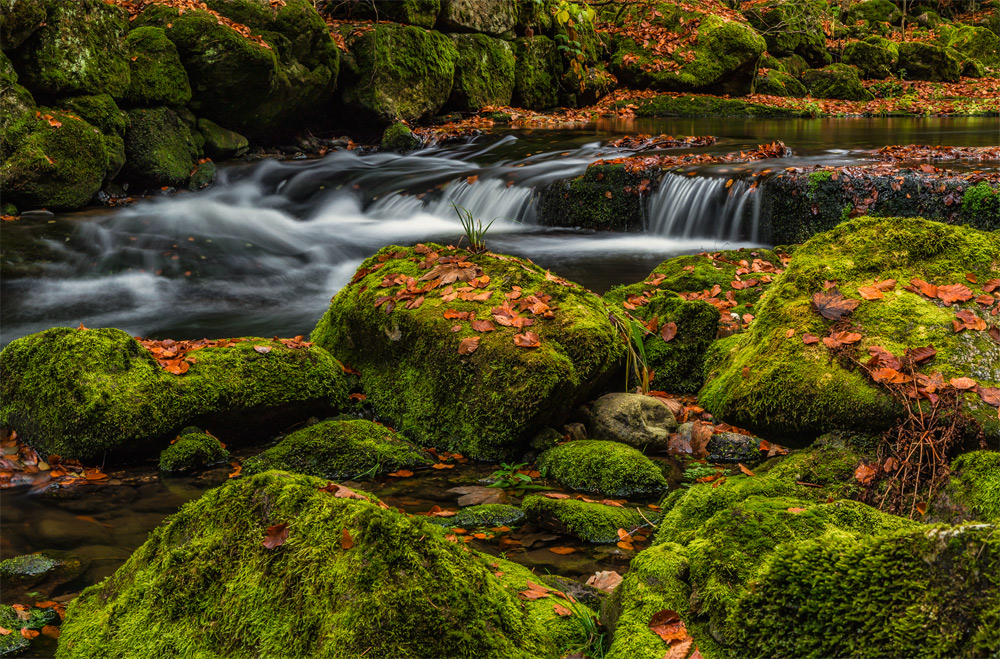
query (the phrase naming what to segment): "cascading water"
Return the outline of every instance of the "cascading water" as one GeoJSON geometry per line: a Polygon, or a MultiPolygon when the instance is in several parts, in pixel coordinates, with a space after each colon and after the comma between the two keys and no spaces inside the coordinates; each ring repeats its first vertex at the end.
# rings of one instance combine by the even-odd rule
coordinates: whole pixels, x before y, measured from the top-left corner
{"type": "Polygon", "coordinates": [[[727,185],[731,179],[702,176],[682,176],[675,174],[666,174],[657,189],[649,198],[647,231],[654,235],[688,239],[702,237],[709,237],[722,241],[746,240],[752,242],[758,242],[760,204],[756,188],[744,180],[737,180],[727,185]]]}

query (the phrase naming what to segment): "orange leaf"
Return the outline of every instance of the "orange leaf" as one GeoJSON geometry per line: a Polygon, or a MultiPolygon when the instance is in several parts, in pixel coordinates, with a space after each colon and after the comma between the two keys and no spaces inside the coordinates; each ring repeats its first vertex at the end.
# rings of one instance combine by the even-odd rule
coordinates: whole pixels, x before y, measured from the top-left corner
{"type": "Polygon", "coordinates": [[[819,337],[811,334],[805,334],[803,337],[803,343],[806,345],[811,345],[819,342],[819,337]]]}
{"type": "Polygon", "coordinates": [[[916,504],[916,510],[923,516],[926,512],[927,506],[926,502],[920,502],[916,504]]]}
{"type": "Polygon", "coordinates": [[[859,288],[858,291],[859,295],[865,300],[870,300],[882,299],[884,296],[881,290],[874,286],[865,286],[859,288]]]}
{"type": "Polygon", "coordinates": [[[671,341],[676,336],[677,332],[677,325],[673,322],[669,322],[664,324],[661,330],[660,334],[664,341],[667,342],[671,341]]]}
{"type": "Polygon", "coordinates": [[[559,546],[560,547],[550,547],[549,550],[551,552],[560,555],[566,555],[574,553],[577,551],[575,548],[559,546]]]}
{"type": "Polygon", "coordinates": [[[461,355],[470,355],[478,349],[481,337],[477,336],[467,337],[461,341],[457,352],[461,355]]]}
{"type": "Polygon", "coordinates": [[[523,334],[516,334],[514,337],[515,346],[527,348],[535,348],[540,347],[540,338],[538,334],[534,332],[529,331],[523,334]]]}
{"type": "Polygon", "coordinates": [[[855,475],[855,479],[862,484],[869,484],[877,473],[877,468],[862,463],[856,468],[855,475]]]}
{"type": "Polygon", "coordinates": [[[440,463],[432,464],[432,468],[438,470],[447,469],[451,469],[455,467],[455,465],[451,464],[440,463]]]}
{"type": "Polygon", "coordinates": [[[50,638],[57,639],[61,632],[60,628],[50,625],[44,625],[41,631],[42,635],[44,635],[50,638]]]}
{"type": "Polygon", "coordinates": [[[342,536],[340,542],[342,549],[347,550],[351,549],[354,545],[353,539],[348,529],[344,528],[342,531],[342,536]]]}
{"type": "Polygon", "coordinates": [[[740,469],[745,475],[750,476],[755,476],[755,473],[741,463],[737,463],[740,469]]]}
{"type": "Polygon", "coordinates": [[[567,494],[551,492],[545,492],[542,496],[553,499],[567,499],[571,497],[567,494]]]}
{"type": "Polygon", "coordinates": [[[806,510],[805,508],[795,507],[791,507],[786,509],[789,512],[796,514],[804,512],[806,510]]]}
{"type": "Polygon", "coordinates": [[[25,627],[20,630],[21,636],[26,639],[30,640],[35,638],[41,635],[39,631],[32,630],[25,627]]]}
{"type": "Polygon", "coordinates": [[[634,550],[634,547],[630,542],[620,541],[616,543],[619,548],[627,550],[634,550]]]}
{"type": "Polygon", "coordinates": [[[568,608],[557,603],[553,604],[553,609],[556,614],[563,617],[572,615],[572,611],[568,608]]]}
{"type": "Polygon", "coordinates": [[[953,378],[949,380],[950,384],[957,389],[962,390],[967,390],[975,388],[977,385],[976,381],[967,377],[961,377],[959,378],[953,378]]]}
{"type": "Polygon", "coordinates": [[[0,628],[0,635],[7,636],[5,635],[9,635],[13,632],[11,630],[1,627],[0,628]]]}
{"type": "Polygon", "coordinates": [[[653,615],[648,624],[649,630],[656,634],[667,643],[671,643],[685,639],[688,635],[685,625],[676,612],[671,610],[661,610],[653,615]]]}
{"type": "Polygon", "coordinates": [[[412,471],[404,469],[400,469],[400,470],[386,474],[392,477],[403,478],[410,477],[414,475],[412,471]]]}

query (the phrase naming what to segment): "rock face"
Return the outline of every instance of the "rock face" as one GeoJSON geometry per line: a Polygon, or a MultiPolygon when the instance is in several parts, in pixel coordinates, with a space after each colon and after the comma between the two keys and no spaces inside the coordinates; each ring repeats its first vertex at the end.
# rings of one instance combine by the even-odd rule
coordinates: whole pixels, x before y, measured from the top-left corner
{"type": "Polygon", "coordinates": [[[590,292],[515,257],[451,250],[435,245],[419,245],[415,248],[388,246],[362,264],[350,284],[339,292],[312,334],[312,340],[360,371],[366,398],[398,430],[423,445],[443,446],[477,459],[512,457],[525,447],[535,432],[548,425],[559,426],[573,409],[589,397],[615,365],[623,350],[602,302],[590,292]]]}
{"type": "Polygon", "coordinates": [[[346,60],[341,95],[342,101],[350,108],[359,109],[372,114],[380,123],[387,124],[397,120],[413,121],[433,115],[445,104],[451,92],[458,53],[453,41],[443,34],[410,26],[380,25],[375,29],[367,32],[349,43],[350,57],[346,60]]]}
{"type": "Polygon", "coordinates": [[[45,22],[46,10],[43,3],[30,0],[0,0],[0,40],[3,44],[4,50],[13,50],[17,48],[36,30],[45,22]]]}
{"type": "Polygon", "coordinates": [[[857,68],[842,64],[832,64],[822,69],[811,69],[802,73],[802,82],[813,97],[820,98],[839,99],[863,101],[874,100],[874,95],[862,86],[857,68]]]}
{"type": "Polygon", "coordinates": [[[561,68],[558,51],[555,42],[547,36],[539,35],[520,39],[515,42],[516,61],[513,99],[516,106],[532,109],[545,109],[555,106],[558,101],[558,85],[561,68]]]}
{"type": "Polygon", "coordinates": [[[366,475],[376,476],[402,469],[428,468],[433,462],[430,456],[390,429],[366,420],[331,420],[316,424],[290,434],[275,446],[244,462],[244,472],[252,474],[274,469],[338,480],[354,479],[366,475]]]}
{"type": "Polygon", "coordinates": [[[126,162],[124,173],[125,178],[137,185],[155,188],[163,186],[180,186],[187,182],[197,163],[199,151],[188,125],[181,120],[177,113],[166,107],[136,109],[129,111],[130,126],[126,134],[125,145],[126,162]]]}
{"type": "Polygon", "coordinates": [[[546,451],[537,460],[538,469],[563,485],[575,490],[609,497],[652,498],[666,490],[667,483],[659,467],[636,449],[615,442],[592,440],[581,440],[566,443],[546,451]]]}
{"type": "MultiPolygon", "coordinates": [[[[901,357],[906,349],[933,345],[938,353],[922,372],[940,372],[945,382],[955,377],[972,377],[983,387],[1000,385],[1000,346],[983,331],[954,331],[957,310],[984,317],[988,314],[972,300],[954,306],[902,289],[914,278],[940,285],[969,284],[973,298],[981,292],[965,278],[970,273],[981,283],[1000,276],[1000,235],[918,219],[861,217],[816,236],[796,250],[787,269],[776,279],[756,309],[757,318],[747,332],[715,342],[707,359],[710,375],[699,396],[700,404],[716,416],[790,446],[805,445],[824,432],[837,429],[873,431],[890,426],[902,411],[879,385],[874,385],[859,369],[834,356],[822,342],[806,345],[803,335],[829,336],[831,322],[809,307],[824,281],[836,281],[840,294],[858,301],[858,306],[847,318],[862,339],[847,350],[864,361],[870,357],[869,348],[879,346],[901,357]],[[857,288],[872,285],[877,279],[899,282],[880,299],[861,300],[857,288]]],[[[987,437],[1000,437],[996,411],[975,395],[964,395],[961,405],[980,422],[987,437]]]]}
{"type": "Polygon", "coordinates": [[[451,31],[467,31],[480,32],[496,36],[500,36],[510,32],[515,26],[518,16],[518,3],[514,0],[442,0],[439,21],[443,27],[451,31]]]}
{"type": "Polygon", "coordinates": [[[42,454],[54,453],[67,458],[89,458],[110,451],[149,453],[159,448],[158,441],[192,423],[207,421],[227,443],[267,431],[276,414],[286,414],[283,425],[292,417],[306,418],[310,413],[344,405],[348,389],[340,364],[321,348],[290,348],[267,339],[253,339],[223,348],[203,348],[190,354],[194,362],[183,375],[172,375],[158,365],[153,355],[122,330],[54,328],[13,341],[0,354],[0,425],[16,430],[19,436],[42,454]],[[254,347],[271,348],[262,353],[254,347]]]}
{"type": "Polygon", "coordinates": [[[667,449],[669,435],[677,426],[677,422],[669,409],[663,403],[652,397],[638,394],[626,393],[611,393],[598,399],[589,407],[590,415],[588,427],[588,436],[598,440],[616,441],[638,449],[647,448],[654,451],[667,449]]]}
{"type": "Polygon", "coordinates": [[[88,589],[68,607],[57,656],[64,659],[110,653],[149,656],[314,656],[318,655],[395,657],[410,656],[542,657],[559,655],[560,649],[587,639],[571,620],[553,617],[551,600],[523,603],[515,596],[534,575],[518,565],[485,558],[445,539],[443,530],[418,517],[405,517],[371,497],[346,490],[323,491],[327,481],[280,472],[268,472],[223,485],[184,507],[153,534],[110,579],[88,589]],[[270,548],[263,543],[274,526],[272,537],[284,539],[270,548]],[[192,619],[205,623],[200,633],[191,633],[192,619]]]}
{"type": "Polygon", "coordinates": [[[904,42],[899,45],[899,54],[898,67],[905,70],[907,79],[941,82],[959,82],[961,78],[961,66],[959,61],[943,47],[929,43],[917,42],[904,42]]]}
{"type": "Polygon", "coordinates": [[[450,106],[463,110],[474,111],[489,105],[505,106],[510,104],[514,89],[516,60],[513,49],[509,42],[491,38],[481,34],[472,35],[452,35],[458,51],[454,81],[449,102],[450,106]]]}
{"type": "Polygon", "coordinates": [[[187,74],[181,62],[176,46],[168,37],[166,30],[156,27],[141,27],[129,32],[125,42],[129,55],[130,83],[124,97],[132,104],[146,106],[166,105],[171,106],[181,106],[187,104],[193,97],[187,74]]]}

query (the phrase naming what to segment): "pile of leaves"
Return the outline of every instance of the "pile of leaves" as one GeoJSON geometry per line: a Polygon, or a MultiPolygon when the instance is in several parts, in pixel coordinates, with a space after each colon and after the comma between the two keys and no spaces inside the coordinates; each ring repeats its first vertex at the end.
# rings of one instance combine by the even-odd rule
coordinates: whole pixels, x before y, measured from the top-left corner
{"type": "Polygon", "coordinates": [[[609,159],[596,160],[590,167],[605,165],[623,165],[627,172],[638,175],[685,166],[728,163],[742,163],[783,157],[789,154],[789,149],[779,140],[766,145],[759,145],[758,148],[747,152],[731,153],[720,155],[698,154],[668,155],[640,155],[609,159]]]}
{"type": "Polygon", "coordinates": [[[1000,163],[1000,146],[982,147],[933,146],[927,145],[892,145],[880,148],[874,153],[879,159],[892,162],[928,160],[954,160],[977,161],[991,161],[1000,163]]]}
{"type": "MultiPolygon", "coordinates": [[[[203,348],[226,348],[251,340],[246,338],[228,338],[212,340],[207,339],[175,341],[171,339],[155,340],[142,338],[137,336],[135,339],[145,348],[154,355],[159,365],[167,371],[175,375],[183,375],[197,359],[189,354],[203,348]]],[[[288,348],[297,349],[309,348],[313,344],[307,341],[304,336],[299,335],[291,339],[282,339],[274,336],[274,341],[288,348]]],[[[266,354],[272,350],[272,346],[254,346],[254,350],[261,354],[266,354]]]]}
{"type": "Polygon", "coordinates": [[[77,460],[65,460],[58,455],[49,455],[43,458],[32,448],[18,441],[16,431],[0,435],[0,489],[29,485],[36,491],[44,490],[53,487],[63,488],[86,483],[95,484],[104,483],[109,480],[108,475],[95,467],[85,467],[77,460]]]}
{"type": "Polygon", "coordinates": [[[424,146],[431,146],[443,144],[453,141],[464,140],[487,133],[495,126],[495,120],[489,117],[478,114],[461,120],[449,122],[437,126],[416,128],[411,131],[421,139],[424,146]]]}
{"type": "MultiPolygon", "coordinates": [[[[30,641],[42,635],[57,640],[61,631],[56,625],[44,625],[40,630],[23,627],[18,632],[21,637],[30,641]]],[[[65,618],[66,602],[76,595],[58,597],[57,600],[35,602],[34,609],[50,609],[56,612],[60,620],[65,618]]],[[[10,606],[19,620],[25,623],[31,619],[31,606],[15,603],[10,606]]],[[[15,631],[0,626],[0,636],[8,636],[15,631]]]]}
{"type": "MultiPolygon", "coordinates": [[[[254,35],[248,26],[230,19],[209,8],[206,3],[195,0],[104,0],[122,7],[128,11],[130,21],[134,20],[141,12],[151,5],[161,5],[177,9],[179,17],[188,11],[203,11],[212,15],[219,25],[223,25],[230,28],[245,38],[267,49],[272,47],[258,34],[254,35]]],[[[270,6],[274,12],[286,5],[285,0],[269,0],[270,6]]],[[[166,28],[171,28],[173,24],[167,23],[166,28]]]]}
{"type": "Polygon", "coordinates": [[[626,136],[608,142],[608,146],[635,151],[646,151],[651,150],[709,146],[715,143],[718,139],[713,136],[693,136],[677,138],[662,134],[658,136],[653,136],[645,134],[639,134],[634,136],[626,136]]]}

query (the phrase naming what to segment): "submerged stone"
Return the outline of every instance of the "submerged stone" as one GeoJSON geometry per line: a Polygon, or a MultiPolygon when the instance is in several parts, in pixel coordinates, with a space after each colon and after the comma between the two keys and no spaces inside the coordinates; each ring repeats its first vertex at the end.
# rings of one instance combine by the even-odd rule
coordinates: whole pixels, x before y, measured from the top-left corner
{"type": "Polygon", "coordinates": [[[662,494],[668,486],[659,466],[634,448],[615,442],[593,440],[569,441],[545,452],[537,459],[537,467],[545,475],[574,490],[614,497],[650,498],[662,494]]]}

